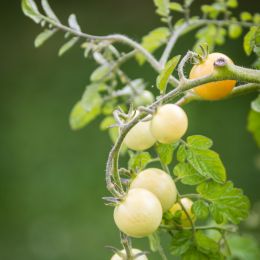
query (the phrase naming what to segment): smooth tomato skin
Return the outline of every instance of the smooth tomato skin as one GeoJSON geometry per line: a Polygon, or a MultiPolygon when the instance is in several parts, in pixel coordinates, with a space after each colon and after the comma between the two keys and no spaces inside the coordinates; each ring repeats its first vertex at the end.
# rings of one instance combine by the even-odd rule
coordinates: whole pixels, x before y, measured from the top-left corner
{"type": "MultiPolygon", "coordinates": [[[[173,216],[177,211],[181,211],[181,223],[182,227],[190,227],[191,225],[191,224],[185,213],[182,209],[181,205],[178,202],[173,205],[173,206],[170,210],[173,216]]],[[[193,202],[188,198],[182,198],[181,201],[184,207],[190,216],[193,222],[194,220],[195,222],[195,216],[193,212],[192,213],[192,208],[193,202]]]]}
{"type": "MultiPolygon", "coordinates": [[[[195,93],[205,100],[218,100],[223,98],[227,96],[232,90],[235,86],[237,81],[233,80],[224,80],[222,81],[212,82],[201,85],[193,89],[195,93]]],[[[189,74],[190,79],[194,79],[209,75],[214,71],[214,63],[217,59],[222,58],[226,60],[228,64],[233,64],[233,62],[230,58],[225,55],[221,53],[212,53],[208,55],[208,57],[201,64],[195,65],[193,67],[190,72],[190,76],[189,74]]]]}
{"type": "Polygon", "coordinates": [[[159,200],[154,194],[147,190],[138,188],[130,189],[124,200],[114,209],[114,220],[116,224],[120,231],[131,237],[140,238],[148,236],[155,232],[158,228],[161,222],[162,218],[162,207],[159,200]]]}
{"type": "MultiPolygon", "coordinates": [[[[114,254],[111,259],[112,260],[125,260],[126,258],[126,254],[125,250],[124,250],[119,251],[123,254],[124,254],[125,258],[123,258],[117,254],[114,254]]],[[[138,249],[134,249],[133,247],[132,251],[132,255],[134,256],[137,255],[137,254],[142,252],[142,251],[138,249]]],[[[139,260],[148,260],[147,256],[146,255],[143,255],[139,256],[136,258],[134,259],[139,260]]]]}
{"type": "Polygon", "coordinates": [[[148,121],[146,122],[138,122],[127,134],[124,140],[124,144],[129,148],[136,151],[140,151],[148,149],[154,145],[156,141],[150,130],[150,122],[148,121]]]}
{"type": "Polygon", "coordinates": [[[167,104],[158,108],[151,121],[151,131],[156,140],[164,144],[169,144],[177,141],[186,133],[188,126],[188,119],[186,114],[184,110],[180,107],[174,104],[167,104]]]}
{"type": "Polygon", "coordinates": [[[175,184],[175,183],[171,177],[165,172],[159,169],[155,168],[149,168],[139,173],[135,179],[131,182],[130,188],[142,188],[147,190],[153,193],[158,198],[161,203],[163,210],[163,212],[165,212],[171,208],[176,201],[177,195],[177,190],[175,184]]]}

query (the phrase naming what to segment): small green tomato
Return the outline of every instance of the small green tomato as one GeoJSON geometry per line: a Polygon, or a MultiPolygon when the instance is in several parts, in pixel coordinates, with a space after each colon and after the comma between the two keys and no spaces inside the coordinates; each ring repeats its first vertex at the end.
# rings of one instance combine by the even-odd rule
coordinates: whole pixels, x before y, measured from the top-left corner
{"type": "Polygon", "coordinates": [[[159,200],[154,194],[147,190],[138,188],[129,190],[127,195],[121,203],[115,207],[114,212],[114,220],[119,230],[129,236],[139,238],[145,237],[150,235],[155,232],[158,228],[161,222],[162,218],[162,207],[159,200]]]}
{"type": "MultiPolygon", "coordinates": [[[[146,255],[141,255],[137,257],[134,257],[138,254],[142,252],[142,251],[138,249],[134,249],[133,247],[132,251],[132,255],[133,255],[135,260],[148,260],[148,259],[146,255]]],[[[121,250],[120,253],[120,255],[116,253],[112,256],[111,260],[125,260],[126,258],[126,254],[125,250],[121,250]]]]}
{"type": "Polygon", "coordinates": [[[163,212],[165,212],[171,208],[176,201],[177,193],[175,183],[169,174],[159,169],[153,168],[149,168],[139,173],[135,179],[133,181],[130,186],[130,188],[142,188],[148,190],[157,196],[157,197],[161,203],[163,210],[163,212]]]}
{"type": "Polygon", "coordinates": [[[186,114],[184,110],[180,107],[174,104],[167,104],[158,108],[157,112],[156,112],[151,121],[151,131],[156,140],[164,144],[169,144],[177,141],[184,135],[187,130],[188,126],[188,119],[186,114]]]}

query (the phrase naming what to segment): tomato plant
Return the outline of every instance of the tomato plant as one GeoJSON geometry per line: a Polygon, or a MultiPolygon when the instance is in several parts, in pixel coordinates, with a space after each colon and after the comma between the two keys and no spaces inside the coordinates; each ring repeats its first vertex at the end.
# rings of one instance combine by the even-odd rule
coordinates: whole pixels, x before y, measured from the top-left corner
{"type": "MultiPolygon", "coordinates": [[[[229,99],[250,93],[257,93],[260,89],[260,14],[242,12],[238,18],[233,11],[238,5],[238,0],[215,0],[201,6],[201,13],[193,15],[193,0],[184,0],[180,2],[166,0],[162,1],[154,0],[155,7],[163,25],[153,30],[143,37],[140,43],[124,35],[114,34],[103,36],[92,35],[83,32],[74,14],[69,16],[68,25],[62,23],[51,8],[47,0],[41,0],[42,11],[34,0],[22,0],[22,7],[24,14],[45,28],[35,39],[35,46],[39,47],[57,32],[64,32],[67,42],[59,49],[59,56],[63,55],[71,48],[80,42],[86,58],[90,56],[95,60],[98,66],[90,76],[90,82],[82,96],[72,109],[70,116],[70,125],[74,131],[82,128],[99,116],[104,116],[99,128],[108,131],[114,144],[109,154],[106,166],[106,186],[112,197],[105,197],[106,204],[114,207],[114,220],[119,230],[123,250],[112,248],[115,254],[111,259],[147,259],[143,252],[132,248],[132,238],[148,237],[151,251],[159,253],[162,259],[168,259],[160,240],[160,234],[164,232],[171,237],[169,252],[184,259],[260,259],[260,253],[254,240],[236,233],[239,224],[248,218],[250,208],[248,199],[241,189],[235,187],[228,177],[220,155],[212,149],[213,142],[210,138],[200,135],[186,135],[188,128],[188,117],[182,107],[191,102],[209,100],[229,99]],[[216,45],[221,46],[228,38],[235,39],[243,35],[243,47],[246,54],[255,56],[254,68],[247,68],[239,66],[226,55],[214,52],[216,45]],[[143,78],[131,79],[121,66],[130,59],[135,59],[140,66],[147,62],[157,74],[154,80],[155,89],[150,88],[143,78]],[[196,42],[186,54],[171,57],[177,41],[185,34],[194,31],[196,42]],[[128,164],[121,167],[120,156],[127,156],[127,150],[129,157],[128,164]],[[185,76],[188,64],[192,65],[189,79],[185,76]],[[122,50],[120,45],[129,46],[129,52],[122,50]],[[185,193],[182,185],[188,186],[191,192],[185,193]],[[148,164],[156,164],[156,168],[149,168],[148,164]],[[241,245],[250,245],[250,249],[241,247],[241,245]],[[179,21],[177,13],[183,16],[179,21]],[[161,56],[156,57],[161,49],[161,56]],[[151,92],[156,92],[156,99],[151,92]]],[[[260,96],[252,102],[248,122],[248,128],[260,147],[260,96]]]]}

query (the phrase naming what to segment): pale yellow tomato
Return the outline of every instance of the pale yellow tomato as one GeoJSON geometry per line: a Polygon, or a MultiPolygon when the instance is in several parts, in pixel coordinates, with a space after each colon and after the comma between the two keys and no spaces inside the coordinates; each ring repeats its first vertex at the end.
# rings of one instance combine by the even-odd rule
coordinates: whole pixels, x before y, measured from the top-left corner
{"type": "Polygon", "coordinates": [[[156,141],[150,130],[150,123],[149,121],[143,122],[140,121],[132,128],[130,130],[127,134],[124,140],[124,144],[129,148],[136,151],[139,151],[148,149],[153,146],[156,141]]]}
{"type": "MultiPolygon", "coordinates": [[[[134,249],[133,247],[132,251],[132,255],[133,255],[135,260],[148,260],[147,256],[146,255],[142,255],[137,257],[135,257],[136,255],[142,252],[142,251],[138,249],[134,249]]],[[[123,257],[115,253],[112,257],[111,260],[126,260],[126,254],[125,250],[121,250],[120,253],[123,254],[123,257]]]]}
{"type": "Polygon", "coordinates": [[[149,168],[139,173],[135,179],[131,182],[130,188],[142,188],[148,190],[157,196],[157,197],[160,201],[164,212],[170,209],[176,201],[177,193],[176,187],[174,182],[170,175],[163,171],[159,169],[153,168],[149,168]]]}
{"type": "MultiPolygon", "coordinates": [[[[219,81],[207,83],[199,86],[193,89],[195,93],[205,100],[218,100],[223,98],[227,96],[232,90],[235,86],[237,81],[233,80],[222,80],[224,81],[219,81]]],[[[203,77],[211,74],[214,70],[214,62],[220,58],[224,58],[227,62],[229,64],[233,64],[233,62],[230,58],[225,55],[221,53],[212,53],[208,55],[208,57],[201,63],[193,66],[193,67],[190,72],[190,79],[195,79],[203,77]]]]}
{"type": "Polygon", "coordinates": [[[161,143],[168,144],[178,141],[186,132],[188,127],[188,119],[186,114],[184,110],[180,107],[176,105],[172,104],[167,104],[158,108],[151,121],[151,126],[150,124],[152,134],[156,139],[158,141],[161,143]]]}
{"type": "MultiPolygon", "coordinates": [[[[181,211],[181,215],[180,219],[181,221],[181,225],[184,227],[190,227],[191,225],[190,221],[181,206],[178,202],[173,205],[173,206],[170,210],[170,211],[174,216],[177,211],[181,211]]],[[[193,212],[192,213],[192,208],[193,202],[188,198],[182,198],[181,201],[182,204],[186,210],[190,217],[192,221],[195,221],[195,216],[193,212]]]]}
{"type": "Polygon", "coordinates": [[[116,224],[120,231],[124,233],[129,236],[139,238],[148,236],[155,232],[158,228],[161,222],[162,216],[162,207],[159,200],[154,194],[147,190],[138,188],[130,189],[124,200],[120,204],[115,207],[114,214],[114,219],[116,224]]]}

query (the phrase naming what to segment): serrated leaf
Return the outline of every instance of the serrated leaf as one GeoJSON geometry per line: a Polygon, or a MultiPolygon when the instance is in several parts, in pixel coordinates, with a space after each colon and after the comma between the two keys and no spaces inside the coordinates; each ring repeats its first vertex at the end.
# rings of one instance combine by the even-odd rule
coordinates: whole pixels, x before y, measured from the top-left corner
{"type": "Polygon", "coordinates": [[[197,192],[210,204],[210,211],[215,221],[220,224],[224,222],[229,221],[237,225],[241,220],[243,220],[248,216],[249,206],[249,201],[247,197],[243,195],[242,190],[233,187],[233,185],[230,181],[224,184],[220,184],[213,182],[209,182],[200,184],[197,188],[197,192]]]}
{"type": "Polygon", "coordinates": [[[259,113],[255,111],[251,110],[249,114],[248,119],[247,127],[248,131],[252,133],[256,142],[259,148],[260,146],[260,113],[259,113]]]}
{"type": "Polygon", "coordinates": [[[157,8],[156,13],[160,15],[161,16],[167,17],[169,14],[169,4],[170,4],[169,0],[153,0],[155,5],[157,8]]]}
{"type": "Polygon", "coordinates": [[[40,13],[36,4],[33,0],[22,0],[21,6],[22,4],[22,10],[24,14],[33,20],[35,21],[33,22],[39,23],[41,20],[40,13]]]}
{"type": "Polygon", "coordinates": [[[162,162],[162,163],[167,165],[171,163],[173,158],[173,154],[174,148],[172,144],[163,144],[159,143],[157,144],[156,145],[156,151],[159,157],[162,162]]]}
{"type": "Polygon", "coordinates": [[[36,37],[34,43],[35,47],[37,48],[44,44],[50,37],[54,35],[57,31],[56,29],[48,30],[50,29],[46,29],[36,37]]]}
{"type": "Polygon", "coordinates": [[[48,17],[59,23],[60,23],[59,19],[57,17],[50,6],[47,0],[42,0],[41,2],[43,9],[48,17]]]}
{"type": "Polygon", "coordinates": [[[128,168],[131,169],[137,170],[139,171],[145,168],[145,167],[151,160],[152,159],[150,154],[147,152],[141,152],[137,153],[130,153],[130,158],[128,162],[128,168]]]}
{"type": "Polygon", "coordinates": [[[199,174],[190,164],[182,162],[176,165],[173,170],[174,175],[178,177],[181,181],[183,184],[190,185],[196,185],[206,180],[207,178],[199,174]]]}
{"type": "Polygon", "coordinates": [[[111,70],[111,67],[108,65],[103,65],[97,68],[97,69],[93,71],[90,77],[90,80],[93,82],[102,81],[100,80],[105,80],[109,74],[111,70]]]}
{"type": "Polygon", "coordinates": [[[203,200],[198,200],[194,202],[192,206],[193,213],[195,214],[196,218],[201,219],[206,219],[208,216],[209,212],[209,208],[207,203],[203,200]]]}
{"type": "Polygon", "coordinates": [[[217,242],[207,236],[201,231],[197,231],[195,234],[196,243],[197,249],[201,252],[205,254],[210,255],[218,253],[219,249],[219,246],[217,242]]]}
{"type": "Polygon", "coordinates": [[[170,248],[171,254],[176,255],[181,255],[185,253],[192,245],[192,231],[188,231],[183,230],[185,231],[177,231],[174,235],[173,239],[172,239],[170,248]]]}
{"type": "Polygon", "coordinates": [[[240,25],[236,24],[231,24],[228,28],[229,37],[232,39],[235,39],[241,36],[242,32],[242,27],[240,25]]]}
{"type": "Polygon", "coordinates": [[[71,28],[78,32],[81,32],[81,29],[77,21],[76,15],[75,14],[71,14],[68,19],[68,21],[70,28],[71,28]]]}
{"type": "Polygon", "coordinates": [[[187,157],[187,153],[185,144],[181,144],[178,149],[177,154],[177,159],[179,162],[183,162],[185,161],[187,157]]]}
{"type": "Polygon", "coordinates": [[[260,113],[260,95],[258,95],[258,96],[255,100],[251,102],[251,109],[256,112],[260,113]]]}
{"type": "Polygon", "coordinates": [[[78,42],[79,38],[78,37],[74,37],[72,38],[67,42],[63,45],[62,46],[59,50],[58,55],[61,56],[64,54],[70,49],[78,42]]]}
{"type": "Polygon", "coordinates": [[[244,21],[251,21],[252,19],[252,15],[248,12],[242,12],[240,15],[241,20],[244,21]]]}
{"type": "Polygon", "coordinates": [[[181,12],[185,11],[184,10],[181,4],[180,4],[176,2],[173,2],[169,4],[169,8],[174,11],[181,12]]]}
{"type": "Polygon", "coordinates": [[[181,55],[178,55],[169,60],[166,64],[164,68],[160,74],[157,78],[156,83],[157,87],[160,91],[163,94],[166,89],[169,79],[171,75],[175,69],[181,57],[181,55]]]}
{"type": "Polygon", "coordinates": [[[215,152],[211,150],[203,150],[195,149],[192,147],[190,147],[187,152],[187,159],[194,169],[203,176],[211,178],[215,181],[221,183],[225,182],[226,180],[226,171],[222,162],[218,154],[215,152]]]}
{"type": "Polygon", "coordinates": [[[96,118],[100,113],[100,107],[95,107],[90,111],[86,111],[83,106],[80,100],[73,108],[70,115],[70,125],[73,130],[78,130],[82,128],[96,118]]]}
{"type": "Polygon", "coordinates": [[[207,150],[208,149],[212,147],[213,143],[213,141],[207,137],[200,135],[192,135],[194,136],[189,136],[187,139],[187,143],[188,145],[197,149],[207,150]]]}
{"type": "Polygon", "coordinates": [[[253,237],[248,235],[240,236],[236,234],[228,236],[227,241],[228,239],[228,244],[230,248],[233,257],[229,257],[228,259],[249,260],[255,260],[260,259],[260,248],[257,242],[253,237]]]}
{"type": "MultiPolygon", "coordinates": [[[[153,53],[153,52],[164,44],[165,44],[170,34],[169,29],[165,27],[160,27],[153,30],[147,35],[142,38],[142,40],[141,44],[145,49],[151,53],[153,53]]],[[[137,60],[141,66],[145,61],[145,57],[142,54],[138,53],[136,56],[137,60]]]]}
{"type": "Polygon", "coordinates": [[[259,30],[259,28],[255,26],[253,26],[253,28],[252,26],[246,35],[245,34],[243,45],[245,52],[248,56],[251,54],[255,46],[256,35],[258,30],[259,30]]]}

